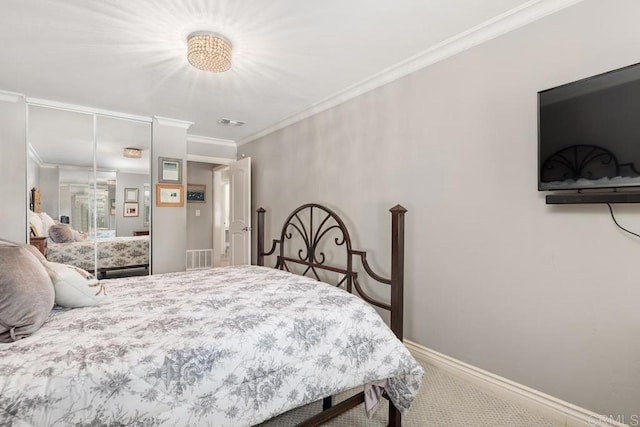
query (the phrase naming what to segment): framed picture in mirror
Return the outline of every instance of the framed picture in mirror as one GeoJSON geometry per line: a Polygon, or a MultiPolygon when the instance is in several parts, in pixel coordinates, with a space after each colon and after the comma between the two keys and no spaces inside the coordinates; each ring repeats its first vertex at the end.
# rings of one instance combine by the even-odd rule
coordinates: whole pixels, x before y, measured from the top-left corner
{"type": "Polygon", "coordinates": [[[134,203],[130,202],[126,202],[124,203],[123,216],[126,217],[135,217],[139,216],[138,209],[138,203],[136,202],[134,203]]]}
{"type": "Polygon", "coordinates": [[[125,197],[124,201],[127,202],[138,202],[138,188],[126,188],[124,189],[125,193],[125,197]]]}

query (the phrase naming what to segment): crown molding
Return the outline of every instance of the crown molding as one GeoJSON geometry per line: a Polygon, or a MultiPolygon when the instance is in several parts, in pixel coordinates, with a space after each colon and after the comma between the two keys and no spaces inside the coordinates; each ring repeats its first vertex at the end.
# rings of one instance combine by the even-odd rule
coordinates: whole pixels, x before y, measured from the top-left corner
{"type": "MultiPolygon", "coordinates": [[[[111,171],[119,173],[123,173],[132,174],[138,175],[149,176],[149,171],[143,171],[131,169],[112,169],[110,170],[104,170],[107,172],[111,172],[111,171]]],[[[99,169],[96,170],[100,171],[99,169]]]]}
{"type": "Polygon", "coordinates": [[[197,155],[191,154],[187,154],[186,159],[189,161],[194,161],[204,163],[214,164],[221,165],[227,165],[232,163],[236,161],[236,159],[230,158],[216,157],[197,155]]]}
{"type": "Polygon", "coordinates": [[[0,101],[15,103],[25,98],[23,94],[18,93],[14,92],[0,90],[0,101]]]}
{"type": "Polygon", "coordinates": [[[28,143],[28,153],[30,157],[34,160],[37,165],[41,167],[44,164],[41,158],[30,143],[28,143]]]}
{"type": "Polygon", "coordinates": [[[201,143],[215,145],[231,147],[237,147],[236,142],[232,140],[222,139],[204,136],[195,135],[187,134],[187,142],[201,143]]]}
{"type": "Polygon", "coordinates": [[[445,40],[426,50],[320,101],[268,128],[237,141],[238,146],[243,145],[345,102],[372,90],[476,46],[542,18],[583,1],[584,0],[532,0],[445,40]]]}
{"type": "Polygon", "coordinates": [[[158,116],[153,116],[153,119],[160,125],[165,126],[176,127],[181,128],[186,130],[195,123],[193,122],[187,121],[170,118],[158,116]]]}

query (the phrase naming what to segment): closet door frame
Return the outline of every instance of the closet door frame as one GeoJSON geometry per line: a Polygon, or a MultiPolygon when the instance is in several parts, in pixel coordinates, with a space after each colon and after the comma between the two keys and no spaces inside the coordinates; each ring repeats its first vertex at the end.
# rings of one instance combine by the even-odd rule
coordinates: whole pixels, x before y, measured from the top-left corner
{"type": "MultiPolygon", "coordinates": [[[[153,121],[151,117],[136,115],[101,109],[53,101],[37,98],[25,97],[25,104],[26,132],[26,138],[28,145],[30,140],[29,137],[30,121],[29,108],[34,107],[54,109],[76,113],[91,115],[93,123],[92,148],[92,178],[88,181],[92,188],[93,200],[90,201],[90,219],[93,229],[97,231],[97,207],[96,203],[97,185],[97,174],[98,170],[97,163],[98,121],[98,117],[105,117],[147,123],[149,124],[149,144],[150,158],[153,158],[152,152],[153,148],[152,139],[152,125],[153,121]]],[[[98,272],[98,262],[97,239],[93,238],[94,272],[97,278],[98,272]]],[[[150,241],[149,246],[149,265],[151,265],[152,252],[152,246],[150,241]]],[[[149,176],[152,177],[152,170],[153,166],[150,161],[149,168],[149,176]]],[[[153,194],[151,194],[151,206],[153,203],[153,194]]],[[[26,162],[30,161],[27,157],[26,162]]],[[[27,191],[31,191],[28,187],[27,191]]]]}

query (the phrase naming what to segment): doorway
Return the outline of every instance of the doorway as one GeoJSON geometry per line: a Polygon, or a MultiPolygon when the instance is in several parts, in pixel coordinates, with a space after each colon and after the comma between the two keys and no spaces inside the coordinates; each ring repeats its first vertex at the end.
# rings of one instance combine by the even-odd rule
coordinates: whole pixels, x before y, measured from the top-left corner
{"type": "Polygon", "coordinates": [[[229,257],[231,244],[229,231],[230,217],[230,190],[229,167],[225,165],[215,169],[213,177],[214,195],[213,250],[214,267],[221,267],[230,265],[229,257]]]}
{"type": "Polygon", "coordinates": [[[233,265],[251,264],[251,213],[250,158],[244,158],[238,161],[222,165],[197,161],[187,161],[187,244],[186,265],[188,270],[233,265]]]}
{"type": "Polygon", "coordinates": [[[187,236],[186,269],[190,270],[213,267],[213,241],[214,207],[216,203],[214,196],[217,192],[213,185],[213,179],[214,169],[219,165],[195,161],[187,161],[186,209],[187,221],[187,236]]]}

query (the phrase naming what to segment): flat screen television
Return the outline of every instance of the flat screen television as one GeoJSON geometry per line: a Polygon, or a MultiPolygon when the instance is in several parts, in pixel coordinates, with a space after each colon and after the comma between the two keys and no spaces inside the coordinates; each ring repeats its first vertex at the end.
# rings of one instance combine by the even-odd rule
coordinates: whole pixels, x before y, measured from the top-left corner
{"type": "Polygon", "coordinates": [[[575,190],[640,186],[640,63],[570,83],[538,92],[538,189],[542,191],[551,190],[575,190]]]}

